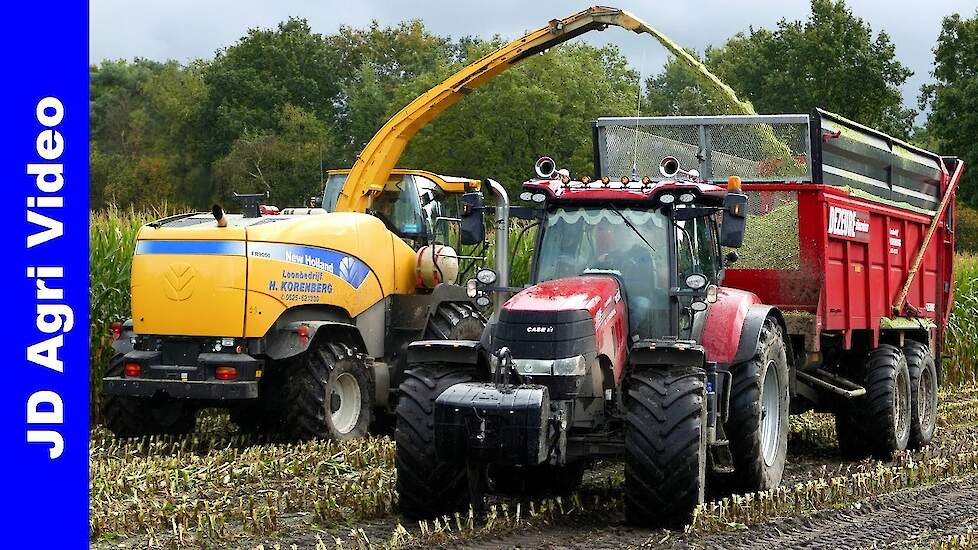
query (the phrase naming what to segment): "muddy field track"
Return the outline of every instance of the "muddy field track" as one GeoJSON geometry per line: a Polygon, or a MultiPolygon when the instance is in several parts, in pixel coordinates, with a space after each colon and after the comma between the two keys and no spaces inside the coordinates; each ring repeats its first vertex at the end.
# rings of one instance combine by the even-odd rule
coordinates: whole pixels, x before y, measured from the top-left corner
{"type": "Polygon", "coordinates": [[[198,435],[187,438],[118,442],[99,429],[93,432],[90,472],[92,479],[91,530],[93,548],[143,547],[272,548],[454,547],[479,548],[567,548],[636,547],[661,548],[978,548],[978,388],[970,387],[943,394],[937,439],[931,448],[899,455],[890,463],[868,460],[858,463],[842,462],[836,449],[832,416],[810,414],[792,418],[789,457],[782,489],[776,494],[741,496],[715,494],[686,530],[640,529],[625,525],[621,498],[622,468],[614,464],[599,464],[588,473],[578,495],[558,500],[541,496],[532,501],[494,497],[490,516],[483,521],[464,514],[421,525],[406,522],[392,513],[395,502],[392,442],[383,436],[357,442],[290,445],[258,442],[237,436],[220,415],[201,418],[198,435]]]}

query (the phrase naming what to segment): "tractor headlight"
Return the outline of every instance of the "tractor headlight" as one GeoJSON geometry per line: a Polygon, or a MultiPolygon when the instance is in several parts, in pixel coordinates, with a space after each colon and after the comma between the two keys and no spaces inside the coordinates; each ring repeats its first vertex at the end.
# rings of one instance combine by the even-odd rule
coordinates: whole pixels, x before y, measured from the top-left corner
{"type": "Polygon", "coordinates": [[[529,201],[532,199],[533,193],[529,191],[524,191],[519,196],[520,200],[525,201],[529,201]]]}
{"type": "Polygon", "coordinates": [[[553,375],[562,376],[584,376],[586,367],[586,361],[583,355],[578,356],[553,360],[552,370],[553,375]]]}
{"type": "Polygon", "coordinates": [[[675,196],[671,194],[662,194],[664,195],[660,195],[659,199],[660,203],[665,204],[672,204],[675,200],[675,196]]]}
{"type": "Polygon", "coordinates": [[[684,203],[688,203],[693,201],[695,197],[695,195],[691,193],[684,193],[679,196],[679,198],[680,202],[684,203]]]}
{"type": "Polygon", "coordinates": [[[466,293],[469,298],[475,298],[479,295],[478,288],[478,282],[474,279],[469,279],[466,284],[466,293]]]}
{"type": "Polygon", "coordinates": [[[708,282],[707,278],[701,274],[696,273],[690,275],[685,279],[685,283],[687,287],[694,290],[698,290],[706,286],[708,282]]]}
{"type": "Polygon", "coordinates": [[[543,193],[535,193],[534,195],[533,193],[531,198],[533,202],[538,203],[542,203],[546,201],[547,196],[543,193]]]}
{"type": "Polygon", "coordinates": [[[497,280],[497,274],[491,269],[486,268],[478,271],[476,275],[478,282],[484,285],[490,285],[494,284],[497,280]]]}
{"type": "Polygon", "coordinates": [[[707,287],[706,292],[706,301],[709,303],[716,303],[718,296],[718,289],[717,285],[712,284],[707,287]]]}

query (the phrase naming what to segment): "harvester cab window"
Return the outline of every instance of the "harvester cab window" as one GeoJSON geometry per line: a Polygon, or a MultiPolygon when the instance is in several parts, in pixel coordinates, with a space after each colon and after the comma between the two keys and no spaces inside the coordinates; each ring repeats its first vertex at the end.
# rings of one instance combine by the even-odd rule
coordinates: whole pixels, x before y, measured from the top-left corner
{"type": "Polygon", "coordinates": [[[427,234],[431,236],[429,240],[443,244],[449,244],[449,228],[448,224],[436,222],[441,217],[457,217],[455,213],[450,212],[451,204],[442,188],[433,181],[425,177],[417,175],[414,176],[421,198],[420,203],[427,234]]]}
{"type": "Polygon", "coordinates": [[[413,175],[395,175],[388,180],[383,191],[372,201],[371,210],[387,224],[396,233],[411,244],[415,244],[426,236],[423,214],[419,202],[419,195],[413,175]]]}
{"type": "Polygon", "coordinates": [[[643,338],[666,334],[668,330],[668,233],[668,220],[661,212],[625,208],[617,211],[609,208],[590,207],[586,208],[559,208],[548,216],[541,240],[536,275],[536,282],[593,273],[610,272],[618,276],[624,288],[629,314],[630,332],[643,338]]]}
{"type": "Polygon", "coordinates": [[[345,185],[348,175],[346,174],[333,174],[328,177],[325,188],[322,204],[322,208],[329,212],[335,211],[336,205],[341,191],[345,185]]]}

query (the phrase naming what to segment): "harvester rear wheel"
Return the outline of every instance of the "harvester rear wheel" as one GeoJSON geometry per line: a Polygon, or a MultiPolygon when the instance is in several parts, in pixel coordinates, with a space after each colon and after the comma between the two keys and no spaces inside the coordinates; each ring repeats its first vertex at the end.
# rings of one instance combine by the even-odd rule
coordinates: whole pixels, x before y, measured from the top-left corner
{"type": "Polygon", "coordinates": [[[441,302],[429,320],[424,338],[432,340],[480,340],[486,323],[484,318],[469,302],[441,302]]]}
{"type": "Polygon", "coordinates": [[[906,449],[910,434],[911,416],[911,384],[907,361],[902,351],[894,345],[881,344],[869,353],[866,363],[866,395],[855,403],[865,426],[864,434],[871,454],[880,460],[890,460],[894,451],[906,449]]]}
{"type": "Polygon", "coordinates": [[[374,386],[371,374],[353,350],[344,344],[327,342],[313,343],[305,354],[305,358],[292,372],[288,382],[287,394],[288,398],[284,404],[285,410],[284,427],[289,437],[294,440],[327,439],[344,440],[365,436],[371,423],[374,400],[374,386]]]}
{"type": "Polygon", "coordinates": [[[440,364],[409,369],[399,388],[400,396],[396,411],[396,427],[394,437],[396,443],[395,464],[397,475],[398,506],[401,513],[411,519],[428,519],[462,510],[469,501],[469,488],[466,464],[440,461],[436,454],[434,442],[434,400],[448,388],[459,383],[472,382],[475,378],[475,372],[471,368],[440,364]]]}
{"type": "Polygon", "coordinates": [[[787,356],[781,326],[774,318],[768,317],[762,326],[755,356],[751,360],[732,367],[732,381],[729,417],[724,425],[736,472],[728,481],[736,489],[749,492],[766,490],[779,486],[782,477],[787,451],[789,405],[787,356]]]}
{"type": "Polygon", "coordinates": [[[629,523],[644,525],[663,523],[677,524],[688,520],[695,506],[703,502],[706,472],[706,437],[707,405],[705,395],[705,375],[701,368],[642,369],[629,375],[625,400],[626,414],[625,445],[625,511],[629,523]]]}
{"type": "Polygon", "coordinates": [[[938,379],[934,358],[928,346],[918,341],[907,340],[903,348],[903,352],[907,362],[911,389],[911,415],[910,434],[908,444],[909,448],[917,449],[930,444],[936,428],[938,397],[937,385],[938,379]]]}
{"type": "MultiPolygon", "coordinates": [[[[171,399],[163,396],[151,397],[135,397],[116,395],[105,395],[102,401],[102,418],[105,426],[118,437],[137,437],[149,435],[183,435],[191,432],[195,429],[196,407],[191,403],[171,399]]],[[[124,362],[122,354],[117,354],[111,358],[105,375],[115,377],[124,375],[124,362]]]]}

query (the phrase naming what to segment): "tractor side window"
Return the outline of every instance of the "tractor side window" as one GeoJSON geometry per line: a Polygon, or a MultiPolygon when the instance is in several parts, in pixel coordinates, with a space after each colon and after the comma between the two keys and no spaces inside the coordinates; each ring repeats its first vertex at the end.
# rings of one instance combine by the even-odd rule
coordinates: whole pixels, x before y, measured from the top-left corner
{"type": "Polygon", "coordinates": [[[677,256],[679,269],[680,281],[684,280],[686,276],[695,273],[701,273],[707,276],[711,281],[715,281],[718,272],[717,263],[717,245],[714,232],[710,218],[703,217],[690,220],[676,221],[677,256]]]}

